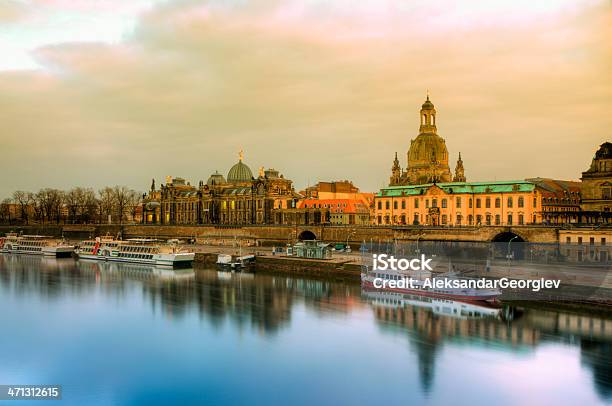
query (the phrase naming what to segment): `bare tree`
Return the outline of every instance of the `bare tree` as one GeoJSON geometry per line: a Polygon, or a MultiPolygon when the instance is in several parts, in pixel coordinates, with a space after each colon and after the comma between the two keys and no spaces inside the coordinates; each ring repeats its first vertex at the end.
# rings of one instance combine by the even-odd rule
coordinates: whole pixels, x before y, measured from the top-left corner
{"type": "Polygon", "coordinates": [[[11,199],[7,198],[0,203],[0,222],[2,223],[6,223],[11,224],[11,218],[10,207],[12,203],[11,199]]]}
{"type": "Polygon", "coordinates": [[[90,188],[83,189],[81,197],[82,201],[81,202],[82,212],[81,216],[83,221],[87,223],[92,222],[96,215],[96,210],[98,205],[98,201],[95,194],[94,190],[90,188]]]}
{"type": "Polygon", "coordinates": [[[139,192],[132,190],[130,190],[128,199],[129,203],[128,211],[131,217],[131,221],[134,222],[136,221],[136,215],[139,207],[142,201],[142,198],[143,194],[139,192]]]}
{"type": "Polygon", "coordinates": [[[56,189],[46,188],[40,190],[35,196],[36,205],[40,209],[42,221],[46,220],[49,222],[55,221],[59,223],[61,219],[61,213],[63,198],[63,192],[56,189]]]}
{"type": "Polygon", "coordinates": [[[81,213],[82,209],[83,197],[83,189],[79,187],[75,187],[69,191],[64,194],[64,203],[67,209],[69,222],[76,223],[78,217],[81,213]]]}
{"type": "Polygon", "coordinates": [[[113,189],[109,187],[106,187],[98,191],[99,196],[98,203],[99,221],[102,222],[106,221],[106,219],[112,216],[112,213],[115,206],[114,196],[113,189]]]}
{"type": "Polygon", "coordinates": [[[129,206],[130,200],[130,190],[125,186],[115,186],[113,189],[113,195],[117,216],[120,224],[122,224],[124,217],[129,206]]]}
{"type": "Polygon", "coordinates": [[[32,195],[30,192],[22,191],[15,191],[13,194],[13,199],[20,207],[20,218],[25,224],[29,224],[29,212],[28,208],[32,202],[32,195]]]}

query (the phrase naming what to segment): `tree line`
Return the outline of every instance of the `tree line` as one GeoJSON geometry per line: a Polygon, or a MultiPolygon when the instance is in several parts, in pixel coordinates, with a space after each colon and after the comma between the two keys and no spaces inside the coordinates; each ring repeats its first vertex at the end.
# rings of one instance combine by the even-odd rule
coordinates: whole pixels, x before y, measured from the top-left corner
{"type": "Polygon", "coordinates": [[[78,224],[115,222],[122,223],[130,218],[133,222],[138,208],[142,200],[142,194],[125,186],[116,186],[112,187],[104,187],[96,192],[93,188],[75,187],[67,191],[49,188],[42,189],[35,193],[21,190],[14,192],[10,198],[3,199],[0,203],[0,222],[5,224],[62,223],[78,224]]]}

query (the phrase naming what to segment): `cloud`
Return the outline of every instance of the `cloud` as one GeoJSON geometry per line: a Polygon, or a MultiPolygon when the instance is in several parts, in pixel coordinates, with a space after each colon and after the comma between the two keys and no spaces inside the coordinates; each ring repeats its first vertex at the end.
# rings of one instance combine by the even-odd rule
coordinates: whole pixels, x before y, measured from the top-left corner
{"type": "Polygon", "coordinates": [[[237,150],[245,149],[245,161],[255,170],[262,165],[275,167],[300,186],[322,180],[350,178],[365,190],[375,190],[388,180],[394,150],[404,154],[418,130],[418,111],[428,87],[438,111],[439,132],[446,139],[452,161],[461,150],[469,180],[512,179],[541,176],[575,179],[586,169],[597,146],[609,136],[612,87],[609,75],[612,56],[608,44],[612,26],[611,9],[606,3],[543,2],[507,2],[500,9],[483,2],[470,11],[444,3],[364,2],[357,6],[344,2],[203,2],[182,1],[162,3],[140,15],[131,32],[121,42],[95,43],[74,41],[42,46],[33,53],[42,71],[0,73],[1,172],[19,171],[0,185],[0,196],[18,188],[69,187],[76,184],[96,186],[120,183],[144,190],[152,177],[183,176],[195,183],[218,169],[224,173],[235,162],[237,150]]]}

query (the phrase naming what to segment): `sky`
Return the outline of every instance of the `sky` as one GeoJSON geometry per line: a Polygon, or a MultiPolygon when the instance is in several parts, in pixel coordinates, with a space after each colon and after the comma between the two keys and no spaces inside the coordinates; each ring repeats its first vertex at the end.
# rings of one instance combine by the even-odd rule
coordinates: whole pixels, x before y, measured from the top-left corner
{"type": "Polygon", "coordinates": [[[418,135],[419,110],[428,89],[436,108],[438,133],[446,140],[452,170],[460,151],[468,181],[509,180],[540,176],[576,180],[587,169],[599,144],[610,140],[612,124],[612,3],[608,0],[393,1],[379,0],[234,0],[212,1],[176,0],[0,0],[0,199],[18,189],[35,191],[46,186],[65,189],[75,186],[100,187],[119,184],[146,192],[154,177],[158,184],[168,175],[183,177],[195,184],[217,170],[225,175],[243,149],[245,161],[256,175],[260,166],[276,168],[299,189],[320,181],[348,179],[365,191],[374,191],[387,184],[395,151],[404,168],[410,141],[418,135]]]}

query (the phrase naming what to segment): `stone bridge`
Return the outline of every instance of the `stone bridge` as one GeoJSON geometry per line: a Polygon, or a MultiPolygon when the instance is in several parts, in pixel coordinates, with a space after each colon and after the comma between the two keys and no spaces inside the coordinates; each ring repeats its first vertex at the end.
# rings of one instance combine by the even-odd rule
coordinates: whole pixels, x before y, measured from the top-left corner
{"type": "Polygon", "coordinates": [[[557,243],[559,227],[541,226],[518,226],[504,227],[496,226],[462,227],[380,226],[287,226],[269,225],[247,226],[179,226],[133,225],[67,225],[61,230],[66,237],[85,238],[95,235],[117,235],[120,231],[124,238],[135,237],[180,238],[195,238],[201,240],[222,240],[235,239],[256,241],[260,244],[265,245],[293,241],[297,239],[316,239],[331,242],[347,242],[357,244],[362,242],[423,241],[458,241],[473,242],[508,241],[512,239],[518,242],[522,241],[538,243],[557,243]]]}

